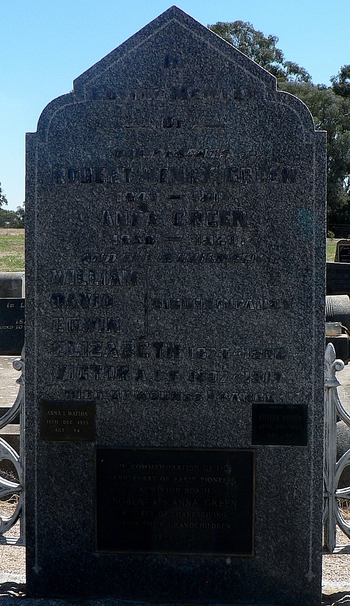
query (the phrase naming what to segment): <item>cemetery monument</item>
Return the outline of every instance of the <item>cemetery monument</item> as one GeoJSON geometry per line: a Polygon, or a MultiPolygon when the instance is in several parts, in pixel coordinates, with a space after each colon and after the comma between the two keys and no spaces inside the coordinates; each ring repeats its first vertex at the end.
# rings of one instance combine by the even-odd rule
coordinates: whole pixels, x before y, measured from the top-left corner
{"type": "Polygon", "coordinates": [[[172,7],[76,79],[73,91],[52,101],[41,114],[36,132],[27,135],[26,458],[27,594],[32,597],[107,597],[148,602],[246,603],[314,606],[320,602],[323,422],[325,134],[315,130],[310,111],[295,97],[278,91],[272,75],[176,7],[172,7]]]}

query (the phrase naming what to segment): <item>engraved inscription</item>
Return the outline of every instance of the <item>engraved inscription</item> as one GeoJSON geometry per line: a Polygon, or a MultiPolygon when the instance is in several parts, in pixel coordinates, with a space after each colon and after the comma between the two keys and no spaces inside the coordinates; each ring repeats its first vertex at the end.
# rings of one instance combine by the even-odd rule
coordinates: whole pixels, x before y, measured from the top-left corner
{"type": "Polygon", "coordinates": [[[253,555],[254,478],[255,472],[254,451],[170,449],[107,449],[97,448],[96,453],[96,491],[97,495],[96,512],[97,551],[145,553],[165,553],[235,555],[253,555]]]}
{"type": "Polygon", "coordinates": [[[307,406],[303,404],[268,404],[253,404],[252,409],[252,444],[282,445],[307,446],[308,440],[308,433],[307,429],[308,417],[307,406]]]}
{"type": "MultiPolygon", "coordinates": [[[[297,180],[297,171],[295,167],[277,164],[269,167],[240,166],[234,165],[223,168],[219,165],[207,165],[194,168],[180,165],[176,166],[152,166],[148,167],[132,166],[109,166],[73,167],[55,166],[52,170],[52,181],[57,185],[92,184],[126,184],[130,183],[139,184],[140,182],[173,185],[177,184],[192,185],[215,183],[237,185],[247,185],[254,183],[272,182],[278,184],[294,184],[297,180]]],[[[162,120],[162,129],[178,129],[182,126],[178,119],[168,116],[162,120]]]]}
{"type": "MultiPolygon", "coordinates": [[[[271,154],[264,158],[241,150],[219,132],[229,119],[227,111],[255,95],[254,91],[238,86],[227,91],[204,86],[190,86],[182,81],[183,59],[176,52],[165,55],[162,67],[170,81],[166,85],[130,90],[107,87],[92,91],[92,99],[102,108],[115,113],[116,136],[110,140],[109,147],[92,156],[69,161],[59,160],[52,165],[52,180],[57,192],[65,193],[65,185],[83,192],[90,186],[94,201],[90,216],[86,215],[85,228],[92,222],[97,237],[86,242],[68,264],[53,266],[46,278],[51,286],[48,302],[53,313],[48,351],[54,360],[53,373],[57,390],[65,400],[81,401],[110,399],[116,407],[122,403],[162,402],[201,403],[213,406],[216,402],[245,403],[273,403],[286,378],[286,361],[291,355],[280,332],[274,341],[258,340],[256,345],[242,345],[250,321],[260,318],[268,325],[295,310],[294,297],[267,288],[235,287],[234,275],[239,283],[244,272],[250,280],[266,265],[266,248],[258,237],[261,218],[256,216],[255,206],[259,206],[258,189],[276,191],[277,186],[289,193],[298,182],[299,166],[271,144],[271,154]],[[247,320],[247,326],[239,329],[239,336],[229,343],[221,333],[215,343],[204,336],[217,324],[233,323],[239,320],[247,320]],[[204,107],[194,119],[187,110],[191,103],[204,107]],[[216,129],[215,137],[203,136],[205,129],[216,129]],[[230,287],[219,286],[230,275],[230,287]],[[177,286],[171,286],[171,274],[177,286]],[[171,80],[172,70],[177,82],[171,80]]],[[[276,267],[280,259],[276,250],[276,267]]]]}
{"type": "Polygon", "coordinates": [[[274,310],[286,310],[291,309],[293,305],[293,301],[282,298],[270,299],[265,298],[253,299],[212,298],[188,297],[184,298],[176,297],[157,297],[150,300],[150,305],[153,309],[162,310],[190,310],[213,311],[221,310],[224,311],[251,311],[274,310]]]}
{"type": "MultiPolygon", "coordinates": [[[[87,381],[143,382],[148,381],[151,385],[162,382],[167,383],[193,383],[199,386],[218,385],[227,384],[229,380],[228,370],[197,370],[188,369],[184,371],[176,367],[164,369],[154,368],[154,369],[138,367],[130,363],[112,364],[103,363],[69,364],[56,365],[54,372],[55,379],[59,381],[68,381],[72,380],[87,381]]],[[[252,371],[245,371],[242,367],[229,377],[238,384],[243,385],[248,384],[275,385],[283,381],[285,377],[282,372],[270,370],[252,371]]],[[[109,344],[104,348],[97,345],[95,351],[99,352],[94,357],[109,357],[103,355],[103,351],[108,351],[109,344]]],[[[56,343],[54,351],[60,350],[56,343]]]]}
{"type": "Polygon", "coordinates": [[[58,317],[52,319],[52,332],[57,333],[65,332],[72,333],[120,333],[120,318],[108,316],[104,317],[82,317],[76,316],[74,317],[65,317],[67,318],[58,317]]]}
{"type": "MultiPolygon", "coordinates": [[[[85,286],[89,285],[114,286],[133,286],[137,284],[138,275],[136,271],[127,269],[118,270],[114,268],[110,270],[105,269],[98,271],[84,267],[83,269],[70,269],[60,270],[52,269],[49,276],[50,283],[57,285],[70,285],[85,286]]],[[[113,302],[113,295],[101,295],[98,293],[87,295],[82,292],[78,294],[72,292],[71,296],[76,298],[77,302],[85,299],[89,305],[96,306],[100,306],[100,301],[109,299],[113,302]]],[[[68,299],[71,295],[67,295],[68,299]]]]}
{"type": "MultiPolygon", "coordinates": [[[[172,101],[217,102],[226,102],[231,100],[240,101],[254,97],[256,95],[256,91],[247,87],[230,88],[229,90],[224,90],[217,88],[210,88],[190,87],[183,85],[167,87],[167,86],[142,88],[135,90],[130,90],[120,89],[116,90],[109,88],[96,88],[92,90],[91,95],[92,99],[98,101],[113,101],[125,103],[126,102],[142,102],[163,100],[172,101]]],[[[164,60],[164,68],[169,69],[182,69],[184,66],[183,59],[177,55],[171,55],[167,54],[164,60]]]]}
{"type": "MultiPolygon", "coordinates": [[[[218,360],[226,363],[235,358],[261,361],[266,360],[285,360],[288,356],[287,347],[251,348],[232,347],[228,348],[216,347],[185,346],[177,342],[148,341],[141,335],[138,339],[120,340],[110,341],[106,343],[102,341],[74,341],[70,340],[56,341],[52,345],[55,354],[61,356],[106,356],[130,358],[150,358],[166,360],[178,359],[209,360],[218,360]]],[[[54,326],[56,333],[64,330],[63,320],[54,320],[54,326]]],[[[75,332],[79,332],[77,328],[75,332]]]]}
{"type": "Polygon", "coordinates": [[[0,355],[20,355],[24,342],[25,312],[25,300],[20,298],[2,298],[0,301],[0,355]]]}
{"type": "Polygon", "coordinates": [[[232,253],[220,252],[214,253],[210,252],[204,253],[175,253],[169,250],[167,250],[158,255],[157,260],[160,263],[200,264],[226,264],[237,263],[248,264],[259,263],[261,260],[258,254],[250,253],[232,253]]]}
{"type": "Polygon", "coordinates": [[[93,402],[80,403],[72,401],[70,402],[60,402],[55,401],[51,402],[41,402],[40,408],[41,414],[41,439],[48,441],[91,442],[95,441],[95,406],[93,402]]]}

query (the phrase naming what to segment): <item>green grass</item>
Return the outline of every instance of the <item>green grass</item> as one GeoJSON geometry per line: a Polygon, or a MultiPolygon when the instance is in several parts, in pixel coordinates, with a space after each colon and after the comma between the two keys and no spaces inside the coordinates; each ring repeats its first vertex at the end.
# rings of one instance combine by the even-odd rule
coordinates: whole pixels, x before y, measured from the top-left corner
{"type": "Polygon", "coordinates": [[[24,271],[25,267],[24,245],[25,241],[24,230],[13,230],[0,230],[0,272],[9,272],[24,271]]]}
{"type": "MultiPolygon", "coordinates": [[[[6,272],[24,271],[25,267],[24,254],[24,245],[25,241],[24,230],[10,230],[0,229],[0,272],[6,272]]],[[[333,239],[327,238],[327,253],[326,257],[327,261],[334,261],[336,246],[339,239],[333,239]]]]}
{"type": "Polygon", "coordinates": [[[338,239],[333,239],[327,238],[326,253],[326,260],[329,261],[334,261],[335,259],[336,246],[337,246],[338,239]]]}

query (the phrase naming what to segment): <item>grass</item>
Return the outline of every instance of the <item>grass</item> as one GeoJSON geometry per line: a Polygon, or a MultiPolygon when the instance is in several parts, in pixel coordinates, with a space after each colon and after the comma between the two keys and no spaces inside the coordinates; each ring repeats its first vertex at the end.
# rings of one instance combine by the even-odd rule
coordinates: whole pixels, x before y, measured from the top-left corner
{"type": "Polygon", "coordinates": [[[327,238],[326,253],[326,260],[329,261],[334,261],[335,259],[336,246],[338,241],[338,239],[333,239],[327,238]]]}
{"type": "Polygon", "coordinates": [[[11,272],[24,271],[25,267],[25,260],[24,251],[25,237],[23,229],[0,229],[0,272],[11,272]]]}
{"type": "MultiPolygon", "coordinates": [[[[24,254],[24,249],[25,237],[23,229],[4,229],[0,228],[0,272],[9,272],[24,271],[25,267],[24,254]]],[[[326,257],[327,261],[334,261],[336,246],[339,239],[333,239],[327,238],[327,242],[326,257]]]]}

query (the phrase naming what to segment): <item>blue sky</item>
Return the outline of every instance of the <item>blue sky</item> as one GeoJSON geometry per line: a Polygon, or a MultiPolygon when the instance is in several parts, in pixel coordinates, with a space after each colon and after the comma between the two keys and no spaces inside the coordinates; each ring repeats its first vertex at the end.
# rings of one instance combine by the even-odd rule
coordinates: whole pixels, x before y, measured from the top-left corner
{"type": "MultiPolygon", "coordinates": [[[[0,0],[0,22],[1,26],[0,47],[0,182],[9,202],[8,209],[14,209],[24,201],[24,180],[25,132],[35,131],[38,118],[44,107],[54,98],[71,90],[74,79],[149,22],[175,3],[167,0],[0,0]]],[[[255,29],[278,36],[278,44],[287,59],[298,63],[309,71],[314,82],[329,85],[329,78],[337,73],[342,65],[350,63],[350,0],[197,0],[178,0],[177,5],[204,25],[222,21],[242,20],[251,22],[255,29]]]]}

